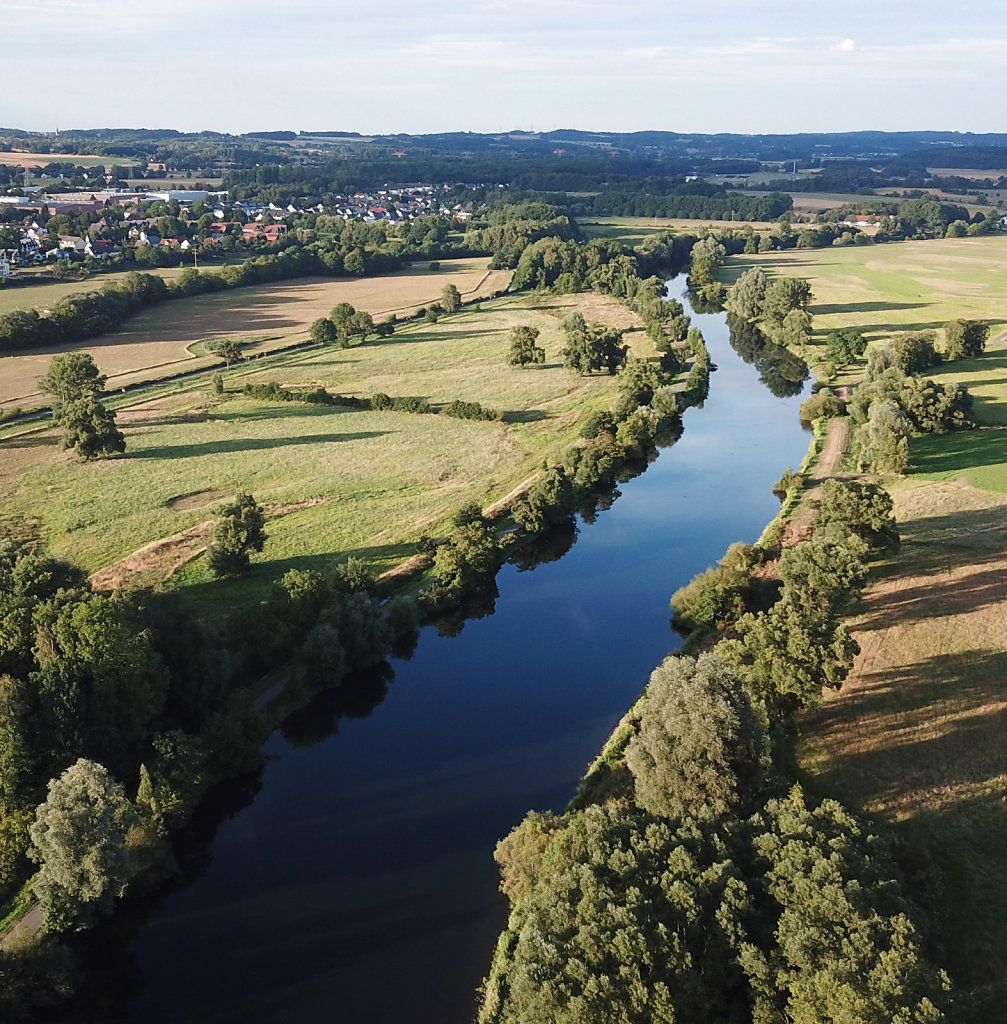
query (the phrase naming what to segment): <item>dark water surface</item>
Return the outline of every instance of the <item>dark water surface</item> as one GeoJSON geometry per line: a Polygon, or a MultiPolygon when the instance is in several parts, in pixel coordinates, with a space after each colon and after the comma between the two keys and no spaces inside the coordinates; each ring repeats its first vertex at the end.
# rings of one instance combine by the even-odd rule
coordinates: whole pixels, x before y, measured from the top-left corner
{"type": "Polygon", "coordinates": [[[717,366],[706,407],[686,413],[684,434],[591,525],[581,524],[577,541],[562,559],[523,573],[509,565],[500,572],[495,615],[467,623],[454,639],[426,629],[410,662],[396,662],[387,694],[369,717],[337,719],[324,698],[268,743],[270,756],[254,799],[220,824],[187,880],[146,910],[147,921],[120,955],[116,988],[129,990],[128,1005],[106,1006],[106,1017],[148,1024],[247,1022],[344,1022],[356,1024],[465,1024],[473,1018],[476,987],[486,972],[507,908],[497,889],[492,847],[530,809],[562,808],[611,729],[643,687],[652,668],[679,643],[669,628],[669,596],[737,540],[753,541],[780,506],[770,487],[787,465],[798,466],[809,444],[796,415],[800,397],[777,399],[730,347],[724,314],[695,315],[717,366]]]}

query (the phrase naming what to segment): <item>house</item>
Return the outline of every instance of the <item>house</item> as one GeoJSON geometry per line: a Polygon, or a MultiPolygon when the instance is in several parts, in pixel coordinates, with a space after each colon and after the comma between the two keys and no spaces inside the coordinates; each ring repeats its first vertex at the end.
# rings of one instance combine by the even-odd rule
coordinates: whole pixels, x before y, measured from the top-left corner
{"type": "Polygon", "coordinates": [[[98,259],[103,256],[108,257],[116,255],[115,242],[111,240],[88,239],[86,243],[85,248],[85,255],[98,259]]]}
{"type": "Polygon", "coordinates": [[[60,235],[58,245],[59,250],[68,251],[80,255],[84,254],[86,246],[86,241],[83,237],[77,236],[60,235]]]}

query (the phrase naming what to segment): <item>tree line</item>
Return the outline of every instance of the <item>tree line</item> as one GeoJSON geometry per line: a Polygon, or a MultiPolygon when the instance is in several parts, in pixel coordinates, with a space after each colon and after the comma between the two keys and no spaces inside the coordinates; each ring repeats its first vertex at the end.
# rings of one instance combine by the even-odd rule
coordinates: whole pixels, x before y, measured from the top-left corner
{"type": "Polygon", "coordinates": [[[932,902],[924,871],[898,861],[895,845],[870,832],[835,800],[811,801],[788,779],[780,733],[797,708],[819,702],[822,685],[839,686],[856,648],[834,615],[863,585],[867,552],[898,542],[888,497],[877,485],[826,482],[813,537],[783,554],[775,581],[755,572],[766,553],[734,544],[717,572],[704,574],[673,598],[676,612],[720,640],[711,652],[670,657],[653,672],[647,689],[585,779],[571,807],[562,815],[532,812],[496,849],[511,914],[482,993],[480,1024],[523,1024],[627,1020],[739,1022],[853,1020],[874,1024],[941,1021],[948,1007],[950,981],[932,961],[931,939],[919,902],[932,902]]]}

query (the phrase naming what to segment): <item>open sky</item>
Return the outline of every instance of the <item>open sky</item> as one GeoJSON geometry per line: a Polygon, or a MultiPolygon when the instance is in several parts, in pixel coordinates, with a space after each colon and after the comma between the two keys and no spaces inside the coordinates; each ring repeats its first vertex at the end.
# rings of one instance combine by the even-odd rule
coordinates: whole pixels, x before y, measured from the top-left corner
{"type": "Polygon", "coordinates": [[[8,86],[0,117],[5,126],[37,130],[110,126],[221,130],[352,130],[364,133],[575,129],[764,132],[877,129],[1003,130],[994,114],[1007,82],[1007,25],[1001,0],[841,0],[409,0],[385,0],[370,7],[352,0],[1,0],[0,19],[8,86]]]}

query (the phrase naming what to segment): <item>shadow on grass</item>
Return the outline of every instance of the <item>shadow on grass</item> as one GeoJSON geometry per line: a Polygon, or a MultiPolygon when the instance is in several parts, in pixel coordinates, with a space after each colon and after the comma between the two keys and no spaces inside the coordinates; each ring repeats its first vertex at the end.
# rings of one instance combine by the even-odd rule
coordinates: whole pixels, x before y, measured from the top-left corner
{"type": "Polygon", "coordinates": [[[543,410],[537,409],[508,411],[502,414],[501,421],[507,423],[521,423],[538,422],[548,418],[548,413],[543,410]]]}
{"type": "Polygon", "coordinates": [[[903,303],[897,302],[867,301],[869,302],[826,304],[812,304],[810,309],[814,315],[825,315],[837,313],[878,312],[899,309],[910,309],[923,308],[934,304],[925,302],[909,302],[903,303]]]}
{"type": "Polygon", "coordinates": [[[343,442],[384,436],[385,431],[366,431],[362,432],[302,435],[277,438],[239,438],[191,444],[169,445],[125,453],[127,458],[140,459],[190,458],[199,456],[281,448],[286,446],[343,442]]]}
{"type": "Polygon", "coordinates": [[[925,435],[912,439],[912,475],[950,476],[972,469],[1007,463],[1007,427],[987,427],[976,430],[943,435],[925,435]]]}
{"type": "Polygon", "coordinates": [[[863,675],[857,690],[806,717],[801,729],[822,739],[829,758],[823,773],[814,777],[815,789],[839,795],[856,809],[881,807],[896,831],[914,847],[930,850],[945,869],[945,959],[955,979],[977,1005],[960,1020],[1003,1020],[1007,999],[1007,874],[1003,870],[1003,851],[1007,843],[1007,804],[1004,800],[1002,780],[1007,771],[1007,747],[1002,741],[1007,724],[1007,652],[975,649],[961,654],[937,656],[863,675]],[[988,1013],[972,1012],[982,1006],[988,1013]]]}
{"type": "Polygon", "coordinates": [[[0,449],[4,448],[23,449],[57,445],[58,441],[55,437],[51,436],[37,436],[21,438],[13,438],[9,440],[0,441],[0,449]]]}

